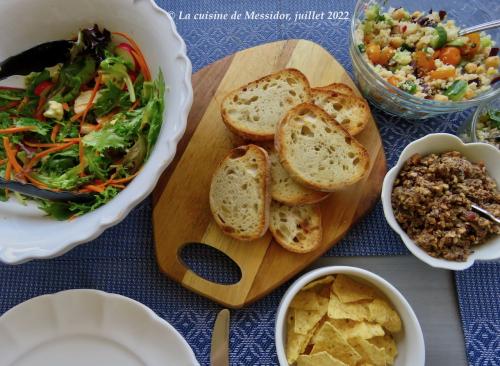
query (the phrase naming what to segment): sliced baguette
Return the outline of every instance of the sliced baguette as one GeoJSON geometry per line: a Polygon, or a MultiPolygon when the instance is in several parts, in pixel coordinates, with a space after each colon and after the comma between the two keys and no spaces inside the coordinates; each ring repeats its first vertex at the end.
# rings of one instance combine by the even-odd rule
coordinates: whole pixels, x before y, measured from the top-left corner
{"type": "Polygon", "coordinates": [[[322,109],[312,104],[306,103],[298,106],[289,111],[278,126],[276,136],[275,143],[282,165],[292,178],[301,184],[314,190],[319,190],[329,192],[338,190],[355,183],[362,179],[368,170],[370,160],[367,150],[330,116],[322,109]]]}
{"type": "Polygon", "coordinates": [[[270,141],[274,139],[275,130],[278,123],[288,110],[295,106],[311,99],[310,87],[307,78],[299,71],[295,69],[285,69],[252,82],[230,93],[223,99],[221,107],[222,118],[226,126],[234,133],[246,139],[257,141],[270,141]]]}
{"type": "Polygon", "coordinates": [[[356,94],[352,88],[345,84],[341,83],[333,83],[328,85],[320,87],[316,87],[315,89],[325,91],[335,92],[339,94],[342,94],[348,96],[356,96],[356,94]]]}
{"type": "Polygon", "coordinates": [[[322,108],[347,130],[352,135],[359,134],[366,126],[370,120],[370,110],[368,104],[363,99],[356,96],[349,96],[329,91],[317,89],[312,89],[313,99],[313,103],[322,108]]]}
{"type": "Polygon", "coordinates": [[[275,201],[271,203],[271,218],[270,229],[276,241],[287,250],[298,253],[304,253],[309,252],[315,249],[321,244],[322,236],[321,211],[319,205],[288,206],[275,201]]]}
{"type": "Polygon", "coordinates": [[[272,199],[290,206],[318,203],[330,195],[326,192],[315,191],[296,183],[282,166],[279,160],[279,156],[273,145],[267,144],[263,146],[268,153],[270,159],[271,169],[271,193],[272,199]]]}
{"type": "Polygon", "coordinates": [[[248,145],[232,149],[217,168],[212,179],[209,198],[211,210],[215,220],[224,233],[236,239],[248,241],[257,239],[263,236],[269,228],[270,202],[270,164],[267,152],[263,149],[255,145],[248,145]]]}

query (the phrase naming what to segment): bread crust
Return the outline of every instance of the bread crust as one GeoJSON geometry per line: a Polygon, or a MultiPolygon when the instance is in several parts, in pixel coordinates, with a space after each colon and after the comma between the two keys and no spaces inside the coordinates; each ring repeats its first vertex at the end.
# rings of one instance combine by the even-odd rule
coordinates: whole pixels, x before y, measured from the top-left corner
{"type": "Polygon", "coordinates": [[[270,80],[283,73],[290,73],[301,80],[308,96],[307,100],[310,101],[312,97],[310,84],[306,76],[296,68],[287,68],[265,76],[259,79],[252,81],[237,89],[227,94],[223,99],[220,106],[222,120],[226,126],[231,132],[244,138],[245,139],[253,141],[270,141],[274,140],[274,131],[267,133],[260,133],[240,126],[236,126],[230,117],[228,112],[225,108],[224,105],[227,100],[232,98],[250,86],[257,85],[270,80]]]}
{"type": "MultiPolygon", "coordinates": [[[[312,100],[314,104],[314,98],[319,95],[324,96],[330,99],[334,99],[331,103],[339,102],[343,105],[355,103],[365,110],[365,114],[364,118],[361,118],[361,125],[356,125],[350,124],[347,126],[341,124],[341,126],[347,130],[350,134],[354,136],[359,134],[365,129],[369,122],[371,117],[370,108],[366,100],[355,95],[348,95],[327,89],[319,88],[311,88],[312,100]]],[[[335,119],[334,115],[330,115],[331,117],[335,119]]],[[[323,106],[319,106],[320,108],[323,106]]]]}
{"type": "Polygon", "coordinates": [[[306,187],[315,190],[326,192],[334,192],[356,183],[364,178],[369,171],[370,158],[366,149],[335,120],[321,108],[311,103],[303,103],[290,110],[281,121],[277,129],[275,141],[275,147],[279,154],[281,163],[291,176],[295,180],[306,187]],[[289,151],[288,147],[285,143],[286,128],[287,124],[292,123],[291,118],[295,114],[304,109],[310,110],[335,129],[348,138],[350,142],[356,146],[359,159],[359,164],[361,164],[363,169],[363,174],[362,174],[342,183],[322,184],[308,179],[298,170],[293,165],[289,160],[289,151]]]}
{"type": "Polygon", "coordinates": [[[226,235],[230,236],[238,240],[245,241],[250,241],[258,239],[265,235],[269,227],[270,217],[270,207],[271,201],[270,186],[271,182],[270,165],[269,157],[266,150],[254,144],[249,144],[232,149],[219,164],[212,176],[212,180],[209,197],[210,203],[210,209],[216,223],[226,235]],[[221,168],[225,166],[228,160],[234,155],[245,155],[250,151],[259,155],[261,159],[258,170],[261,175],[262,173],[263,178],[259,187],[260,192],[259,197],[262,197],[264,206],[263,215],[259,217],[259,223],[253,235],[244,235],[237,232],[232,226],[228,225],[219,218],[219,214],[216,210],[212,189],[215,179],[221,168]]]}
{"type": "Polygon", "coordinates": [[[353,89],[349,86],[347,84],[341,83],[332,83],[325,86],[317,87],[313,89],[324,91],[328,91],[335,92],[349,96],[357,96],[353,89]]]}

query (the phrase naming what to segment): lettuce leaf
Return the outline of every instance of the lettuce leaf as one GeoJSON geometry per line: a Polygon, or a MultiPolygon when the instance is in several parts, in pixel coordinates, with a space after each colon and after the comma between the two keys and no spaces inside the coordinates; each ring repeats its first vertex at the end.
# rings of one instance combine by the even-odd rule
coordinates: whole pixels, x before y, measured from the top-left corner
{"type": "Polygon", "coordinates": [[[115,131],[113,127],[105,127],[103,129],[89,133],[82,140],[84,145],[87,146],[93,147],[94,150],[100,153],[106,150],[111,148],[116,149],[125,149],[128,144],[128,139],[122,136],[118,135],[115,131]]]}
{"type": "Polygon", "coordinates": [[[147,135],[147,156],[148,158],[159,135],[161,129],[163,118],[165,91],[165,84],[163,74],[160,69],[157,79],[152,82],[144,82],[143,95],[147,98],[147,103],[144,109],[144,113],[142,121],[143,126],[148,125],[149,127],[147,135]]]}
{"type": "Polygon", "coordinates": [[[88,176],[84,177],[80,177],[80,166],[76,165],[61,175],[57,174],[49,175],[44,175],[37,173],[32,173],[33,177],[41,182],[45,184],[49,187],[55,189],[68,190],[72,190],[89,181],[92,178],[88,176]]]}

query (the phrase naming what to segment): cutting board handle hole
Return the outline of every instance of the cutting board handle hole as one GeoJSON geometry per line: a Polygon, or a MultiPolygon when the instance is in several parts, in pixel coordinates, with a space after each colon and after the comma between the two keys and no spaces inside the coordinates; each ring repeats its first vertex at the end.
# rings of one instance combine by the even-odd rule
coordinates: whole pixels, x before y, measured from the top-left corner
{"type": "Polygon", "coordinates": [[[178,255],[181,262],[199,276],[209,281],[220,284],[230,285],[238,283],[241,279],[242,275],[241,269],[235,261],[221,251],[208,245],[201,243],[188,243],[179,249],[178,255]]]}

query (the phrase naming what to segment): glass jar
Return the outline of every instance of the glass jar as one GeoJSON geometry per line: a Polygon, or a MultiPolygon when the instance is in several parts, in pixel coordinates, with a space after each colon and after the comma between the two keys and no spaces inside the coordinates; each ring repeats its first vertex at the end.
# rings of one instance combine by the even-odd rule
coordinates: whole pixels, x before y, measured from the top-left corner
{"type": "Polygon", "coordinates": [[[471,118],[466,121],[460,128],[458,133],[460,138],[465,142],[485,142],[500,148],[500,128],[493,129],[487,128],[484,123],[484,116],[488,114],[491,111],[500,110],[500,97],[488,103],[485,103],[479,106],[471,118]]]}

